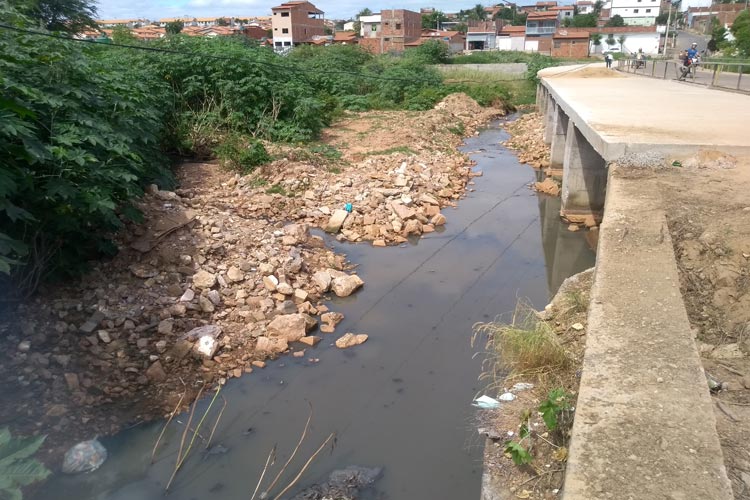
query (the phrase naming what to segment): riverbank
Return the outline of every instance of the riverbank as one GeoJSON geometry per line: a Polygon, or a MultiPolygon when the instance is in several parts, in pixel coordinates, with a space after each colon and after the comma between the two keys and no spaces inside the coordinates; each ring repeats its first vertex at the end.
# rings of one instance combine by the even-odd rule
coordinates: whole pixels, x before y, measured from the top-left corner
{"type": "MultiPolygon", "coordinates": [[[[143,201],[146,223],[128,228],[117,238],[121,253],[111,262],[99,263],[79,282],[44,289],[33,301],[19,308],[12,321],[2,325],[2,350],[7,357],[0,370],[3,401],[14,401],[0,408],[0,421],[19,435],[46,433],[49,437],[41,458],[55,460],[70,443],[103,435],[173,412],[184,393],[183,408],[202,387],[262,370],[265,361],[287,351],[313,365],[318,359],[304,351],[334,329],[342,318],[324,305],[328,297],[350,295],[361,285],[344,256],[326,248],[322,238],[309,234],[309,227],[327,228],[347,241],[371,241],[374,246],[397,244],[440,229],[447,219],[439,210],[456,203],[473,177],[466,157],[455,149],[462,139],[505,109],[483,109],[464,95],[453,95],[428,112],[381,112],[350,114],[324,134],[324,144],[342,154],[330,157],[313,150],[315,158],[301,157],[300,148],[278,149],[279,158],[250,176],[240,177],[209,163],[185,163],[177,172],[181,187],[171,193],[154,189],[143,201]],[[214,338],[206,355],[193,352],[199,334],[214,338]]],[[[331,342],[346,333],[336,330],[331,342]]]]}

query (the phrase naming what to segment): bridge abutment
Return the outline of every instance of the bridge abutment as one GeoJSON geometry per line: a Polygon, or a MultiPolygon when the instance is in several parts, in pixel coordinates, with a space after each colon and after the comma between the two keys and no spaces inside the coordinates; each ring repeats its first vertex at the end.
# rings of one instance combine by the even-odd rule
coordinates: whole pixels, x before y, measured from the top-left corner
{"type": "Polygon", "coordinates": [[[569,120],[567,114],[563,111],[559,105],[555,105],[553,117],[550,159],[550,165],[548,175],[555,177],[563,177],[565,147],[569,120]]]}

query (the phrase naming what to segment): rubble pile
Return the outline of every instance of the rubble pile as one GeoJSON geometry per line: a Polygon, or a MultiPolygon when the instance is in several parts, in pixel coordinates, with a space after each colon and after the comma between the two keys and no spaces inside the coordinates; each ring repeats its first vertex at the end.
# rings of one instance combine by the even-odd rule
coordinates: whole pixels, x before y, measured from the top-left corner
{"type": "MultiPolygon", "coordinates": [[[[295,357],[305,357],[305,350],[325,339],[343,349],[367,341],[367,334],[332,335],[344,316],[324,305],[329,298],[350,296],[364,285],[343,258],[326,247],[322,238],[309,232],[314,225],[349,241],[369,241],[381,247],[432,231],[447,222],[439,209],[456,204],[472,175],[467,158],[454,149],[462,140],[455,127],[468,135],[502,110],[486,110],[464,95],[450,96],[430,112],[388,112],[350,116],[329,131],[328,140],[339,148],[350,165],[340,173],[304,162],[279,159],[253,175],[240,176],[206,163],[183,164],[178,171],[180,190],[161,191],[153,185],[140,205],[146,223],[127,227],[118,237],[119,253],[113,261],[97,263],[81,281],[49,287],[0,325],[0,346],[4,352],[0,373],[5,398],[16,403],[0,406],[0,421],[13,422],[22,434],[49,432],[48,444],[61,449],[80,439],[113,433],[127,425],[171,413],[183,393],[188,404],[204,383],[220,383],[264,367],[266,360],[292,350],[295,357]],[[401,148],[399,153],[382,152],[391,148],[401,148]]],[[[307,364],[319,361],[309,356],[307,364]]]]}
{"type": "Polygon", "coordinates": [[[507,124],[506,128],[512,137],[504,143],[506,147],[516,152],[520,162],[525,163],[536,169],[543,169],[549,167],[550,163],[550,155],[549,146],[544,143],[544,121],[542,116],[538,112],[533,112],[522,115],[516,120],[507,124]]]}

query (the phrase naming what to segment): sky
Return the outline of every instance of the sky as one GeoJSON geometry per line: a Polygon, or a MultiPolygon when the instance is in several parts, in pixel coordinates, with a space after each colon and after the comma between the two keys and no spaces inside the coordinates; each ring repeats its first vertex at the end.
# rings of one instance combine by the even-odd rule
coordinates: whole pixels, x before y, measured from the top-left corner
{"type": "MultiPolygon", "coordinates": [[[[283,0],[97,0],[99,19],[145,18],[154,20],[165,17],[176,17],[186,15],[198,17],[223,16],[267,16],[271,14],[271,7],[281,4],[283,0]]],[[[452,12],[473,7],[478,1],[467,0],[460,3],[447,0],[311,0],[315,5],[325,12],[325,17],[331,19],[346,19],[354,17],[361,9],[367,7],[376,12],[382,9],[394,9],[403,8],[418,11],[423,7],[433,7],[446,12],[452,12]]],[[[500,0],[493,0],[482,3],[489,5],[500,0]]],[[[519,4],[534,3],[530,0],[526,2],[522,1],[519,4]]]]}

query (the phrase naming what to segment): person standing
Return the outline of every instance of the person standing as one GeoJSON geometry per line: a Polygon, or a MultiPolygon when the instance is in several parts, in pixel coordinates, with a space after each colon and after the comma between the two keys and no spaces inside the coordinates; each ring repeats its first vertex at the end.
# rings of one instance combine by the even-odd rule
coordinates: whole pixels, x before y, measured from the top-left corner
{"type": "Polygon", "coordinates": [[[611,53],[607,53],[605,56],[605,60],[606,66],[607,68],[611,68],[613,58],[611,53]]]}

